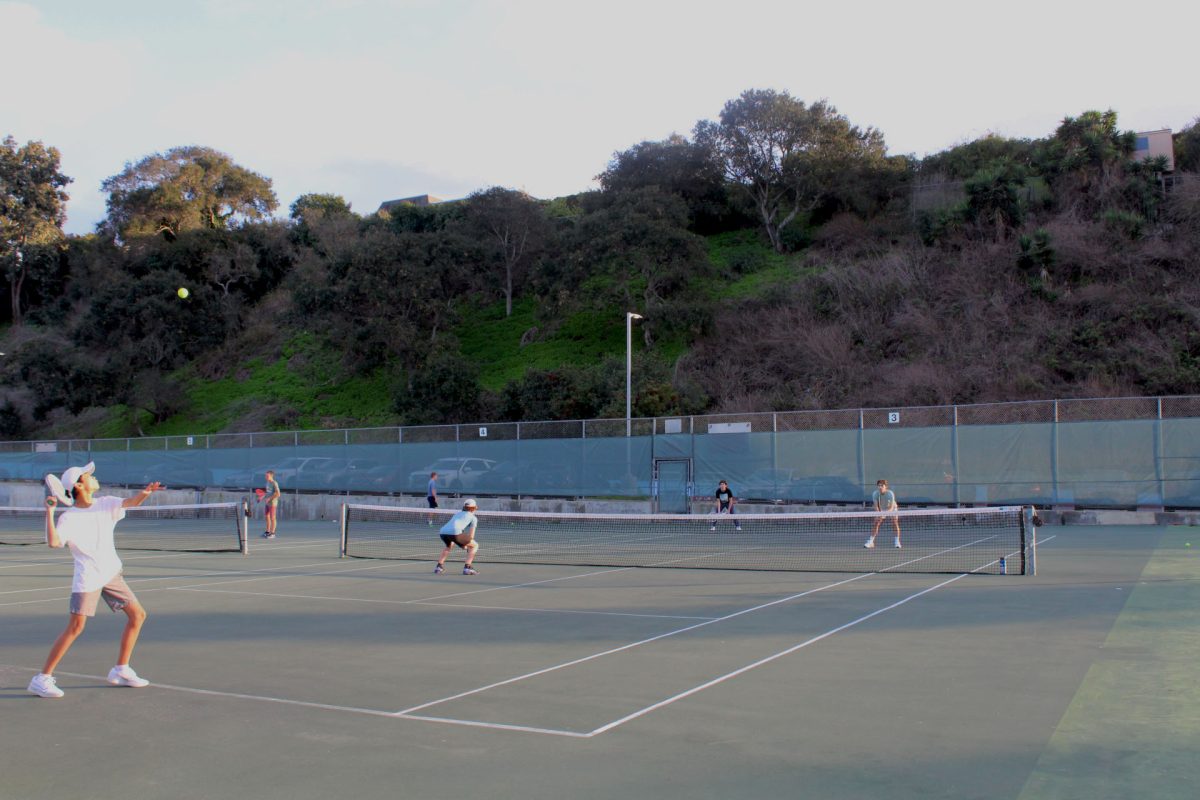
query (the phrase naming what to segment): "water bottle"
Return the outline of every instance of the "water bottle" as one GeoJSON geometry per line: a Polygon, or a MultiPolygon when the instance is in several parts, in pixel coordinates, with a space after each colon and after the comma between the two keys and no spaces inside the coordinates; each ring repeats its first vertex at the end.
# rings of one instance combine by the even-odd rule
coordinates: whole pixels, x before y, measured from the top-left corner
{"type": "Polygon", "coordinates": [[[999,568],[1000,574],[1005,575],[1006,573],[1006,561],[1004,557],[999,558],[999,568]]]}

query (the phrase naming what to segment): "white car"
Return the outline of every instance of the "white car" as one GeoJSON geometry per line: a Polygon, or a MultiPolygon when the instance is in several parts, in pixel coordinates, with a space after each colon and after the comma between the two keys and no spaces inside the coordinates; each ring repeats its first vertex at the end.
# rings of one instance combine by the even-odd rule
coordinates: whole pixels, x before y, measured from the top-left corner
{"type": "Polygon", "coordinates": [[[495,467],[497,462],[493,460],[473,457],[441,458],[421,470],[411,472],[409,476],[409,491],[423,492],[427,487],[431,472],[438,472],[437,485],[439,490],[454,492],[475,490],[487,473],[495,467]]]}

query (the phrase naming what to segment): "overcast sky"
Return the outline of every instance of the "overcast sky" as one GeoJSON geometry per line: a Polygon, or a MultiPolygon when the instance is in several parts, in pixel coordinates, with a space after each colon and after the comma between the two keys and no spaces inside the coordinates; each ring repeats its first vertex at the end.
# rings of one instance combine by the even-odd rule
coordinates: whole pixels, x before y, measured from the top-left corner
{"type": "Polygon", "coordinates": [[[849,2],[660,0],[191,0],[185,4],[157,0],[0,0],[1,133],[59,148],[64,172],[73,178],[67,231],[89,233],[105,211],[100,181],[149,154],[192,143],[225,151],[239,164],[273,179],[283,217],[294,198],[309,191],[343,195],[359,213],[372,213],[382,200],[427,193],[450,199],[498,184],[546,199],[587,190],[617,150],[691,130],[700,119],[716,119],[724,103],[750,88],[779,89],[807,102],[826,98],[855,124],[881,129],[892,153],[928,154],[991,132],[1019,137],[1045,137],[1064,116],[1113,107],[1124,130],[1181,129],[1200,115],[1192,35],[1200,18],[1200,3],[1164,0],[1148,5],[1108,2],[879,0],[849,2]]]}

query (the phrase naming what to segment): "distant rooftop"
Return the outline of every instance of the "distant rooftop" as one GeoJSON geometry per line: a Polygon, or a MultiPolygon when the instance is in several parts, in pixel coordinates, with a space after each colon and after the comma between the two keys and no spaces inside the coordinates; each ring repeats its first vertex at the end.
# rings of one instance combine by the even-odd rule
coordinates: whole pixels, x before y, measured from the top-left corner
{"type": "Polygon", "coordinates": [[[444,202],[444,199],[427,194],[385,201],[380,206],[377,213],[387,210],[406,205],[413,206],[428,206],[439,203],[444,202]]]}

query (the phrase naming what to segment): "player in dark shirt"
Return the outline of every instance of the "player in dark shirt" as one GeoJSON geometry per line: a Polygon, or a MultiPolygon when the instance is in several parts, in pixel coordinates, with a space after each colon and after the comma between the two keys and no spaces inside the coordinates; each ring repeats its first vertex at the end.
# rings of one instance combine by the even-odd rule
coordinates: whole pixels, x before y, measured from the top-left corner
{"type": "MultiPolygon", "coordinates": [[[[715,513],[720,514],[728,514],[733,515],[736,502],[736,498],[727,481],[721,480],[714,495],[715,503],[715,513]]],[[[734,526],[737,531],[741,531],[740,521],[734,520],[734,526]]],[[[714,521],[710,527],[710,531],[716,531],[716,521],[714,521]]]]}

